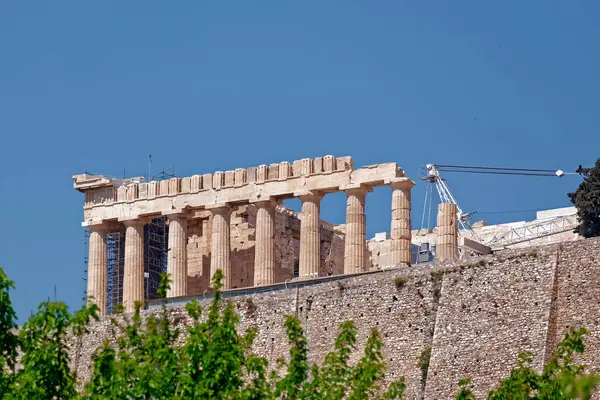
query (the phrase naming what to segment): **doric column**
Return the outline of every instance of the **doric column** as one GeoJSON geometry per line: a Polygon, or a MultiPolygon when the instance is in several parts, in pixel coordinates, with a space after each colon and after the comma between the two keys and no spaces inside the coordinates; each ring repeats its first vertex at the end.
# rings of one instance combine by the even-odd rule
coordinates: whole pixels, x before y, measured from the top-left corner
{"type": "Polygon", "coordinates": [[[391,230],[390,234],[391,238],[391,263],[396,266],[401,265],[412,265],[411,238],[411,219],[410,215],[411,209],[411,190],[415,183],[407,178],[399,178],[389,183],[392,189],[392,211],[391,230]]]}
{"type": "Polygon", "coordinates": [[[123,285],[123,302],[126,312],[131,312],[135,310],[135,301],[144,302],[144,221],[138,220],[123,221],[126,227],[125,244],[124,278],[123,285]]]}
{"type": "Polygon", "coordinates": [[[98,225],[88,226],[89,234],[88,274],[87,287],[88,304],[95,303],[99,308],[99,313],[103,315],[107,314],[108,309],[107,298],[107,245],[106,238],[107,232],[104,226],[98,225]]]}
{"type": "Polygon", "coordinates": [[[455,260],[458,259],[458,239],[457,216],[457,208],[456,204],[450,203],[442,203],[438,205],[437,228],[436,260],[441,261],[455,260]]]}
{"type": "Polygon", "coordinates": [[[367,270],[367,262],[366,229],[365,202],[366,193],[370,190],[367,187],[357,187],[344,189],[347,196],[346,212],[344,266],[344,273],[347,274],[361,272],[367,270]]]}
{"type": "Polygon", "coordinates": [[[274,283],[275,265],[275,248],[274,244],[275,232],[275,225],[274,223],[276,203],[271,200],[266,200],[253,203],[257,206],[256,225],[256,231],[254,273],[254,286],[270,284],[274,283]]]}
{"type": "Polygon", "coordinates": [[[321,193],[310,193],[297,196],[302,200],[301,217],[300,240],[299,271],[300,279],[307,279],[319,277],[320,261],[320,202],[323,196],[321,193]]]}
{"type": "Polygon", "coordinates": [[[168,215],[169,226],[168,241],[168,255],[167,272],[170,276],[172,280],[171,286],[167,293],[167,297],[187,296],[187,279],[188,275],[187,260],[187,220],[185,215],[179,213],[168,215]]]}
{"type": "Polygon", "coordinates": [[[212,230],[211,263],[210,272],[212,277],[218,269],[222,270],[224,277],[223,282],[223,289],[230,289],[232,280],[230,253],[230,222],[231,208],[226,205],[210,207],[213,216],[212,221],[212,230]]]}

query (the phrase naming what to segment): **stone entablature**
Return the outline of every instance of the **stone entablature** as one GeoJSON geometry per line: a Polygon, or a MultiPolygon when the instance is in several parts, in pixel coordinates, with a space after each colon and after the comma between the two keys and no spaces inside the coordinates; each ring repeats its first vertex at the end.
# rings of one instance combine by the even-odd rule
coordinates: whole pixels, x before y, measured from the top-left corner
{"type": "Polygon", "coordinates": [[[170,212],[174,209],[199,208],[226,203],[239,203],[259,201],[271,197],[282,199],[293,198],[312,191],[330,193],[361,185],[371,187],[389,184],[397,179],[409,181],[396,163],[380,164],[354,169],[351,157],[324,156],[313,159],[296,160],[292,164],[285,162],[224,172],[218,171],[212,174],[195,175],[191,177],[177,178],[162,181],[142,182],[142,178],[124,180],[111,179],[100,176],[83,174],[73,176],[74,188],[85,193],[84,218],[83,226],[91,225],[102,221],[130,219],[170,212]]]}
{"type": "MultiPolygon", "coordinates": [[[[389,185],[392,190],[391,248],[393,265],[410,265],[411,258],[410,192],[414,184],[395,163],[378,164],[355,169],[351,157],[328,156],[234,170],[144,183],[142,178],[113,179],[102,176],[84,174],[73,176],[74,188],[85,193],[84,217],[83,226],[103,232],[126,227],[123,299],[127,310],[132,310],[135,301],[143,301],[144,247],[139,237],[145,223],[151,218],[165,215],[173,227],[173,234],[169,233],[167,269],[173,280],[169,298],[188,294],[188,276],[191,268],[188,255],[189,229],[193,229],[194,221],[210,219],[210,276],[219,268],[224,272],[223,288],[232,289],[237,271],[232,266],[231,217],[235,207],[253,204],[257,211],[253,282],[264,285],[275,283],[275,208],[283,200],[296,197],[302,201],[300,230],[299,279],[317,278],[321,273],[321,230],[320,207],[321,200],[326,194],[343,191],[347,194],[345,246],[344,251],[344,273],[353,273],[367,270],[369,266],[366,245],[365,195],[376,186],[389,185]]],[[[88,290],[104,303],[106,298],[101,293],[107,286],[96,279],[105,280],[106,258],[102,256],[106,246],[100,236],[90,242],[90,253],[95,255],[89,269],[88,290]]],[[[99,304],[102,313],[106,311],[106,304],[99,304]]]]}

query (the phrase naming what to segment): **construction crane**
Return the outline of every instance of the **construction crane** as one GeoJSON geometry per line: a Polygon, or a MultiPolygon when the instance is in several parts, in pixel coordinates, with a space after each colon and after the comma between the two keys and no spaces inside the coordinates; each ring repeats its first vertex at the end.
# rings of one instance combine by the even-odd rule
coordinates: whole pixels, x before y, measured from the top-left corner
{"type": "MultiPolygon", "coordinates": [[[[460,228],[458,233],[463,236],[467,236],[481,243],[482,242],[478,236],[473,230],[470,221],[470,217],[478,211],[468,212],[464,212],[456,200],[449,187],[445,179],[441,176],[440,172],[453,172],[483,174],[531,176],[562,177],[568,174],[577,174],[573,172],[568,173],[561,170],[535,169],[511,168],[503,168],[470,166],[448,165],[426,164],[426,175],[419,178],[432,184],[426,187],[425,201],[421,225],[422,229],[424,226],[425,216],[428,212],[428,220],[427,227],[430,227],[431,210],[433,207],[433,191],[432,186],[436,189],[440,202],[456,204],[457,210],[457,222],[460,228]]],[[[524,237],[530,235],[520,235],[524,237]]]]}
{"type": "MultiPolygon", "coordinates": [[[[437,191],[441,203],[451,203],[456,205],[457,211],[457,221],[461,228],[458,232],[463,235],[466,234],[478,239],[476,234],[473,231],[470,221],[470,217],[474,212],[465,213],[456,200],[449,188],[446,182],[441,176],[438,167],[434,164],[427,164],[426,167],[427,173],[425,177],[420,177],[420,179],[432,183],[437,191]]],[[[425,204],[423,212],[422,226],[427,208],[427,202],[429,202],[430,211],[433,203],[433,193],[432,191],[429,197],[426,191],[425,204]]],[[[427,190],[430,190],[428,185],[427,190]]]]}

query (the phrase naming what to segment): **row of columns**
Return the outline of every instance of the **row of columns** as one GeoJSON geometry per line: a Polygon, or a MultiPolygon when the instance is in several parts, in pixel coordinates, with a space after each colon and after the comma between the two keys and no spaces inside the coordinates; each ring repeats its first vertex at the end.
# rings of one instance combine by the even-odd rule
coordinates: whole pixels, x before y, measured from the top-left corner
{"type": "MultiPolygon", "coordinates": [[[[371,189],[362,185],[343,188],[347,196],[344,265],[344,273],[356,273],[368,269],[368,253],[366,241],[365,197],[371,189]]],[[[297,195],[302,200],[301,217],[299,271],[300,279],[319,277],[320,261],[320,203],[324,194],[320,192],[309,192],[297,195]]],[[[139,220],[123,221],[126,227],[123,302],[126,311],[134,311],[135,301],[144,301],[144,220],[139,220]]],[[[277,202],[271,199],[254,202],[257,209],[256,220],[255,262],[254,285],[275,284],[275,210],[277,202]]],[[[396,265],[411,264],[410,204],[410,191],[414,183],[404,180],[397,183],[392,183],[391,261],[396,265]]],[[[167,297],[187,296],[187,218],[182,212],[169,215],[168,258],[167,271],[173,279],[167,297]]],[[[106,229],[101,225],[90,227],[88,274],[88,294],[99,307],[102,314],[107,313],[107,282],[106,229]]],[[[223,272],[223,289],[232,289],[232,277],[230,251],[230,221],[231,209],[227,204],[208,208],[212,213],[211,265],[210,270],[211,278],[218,268],[223,272]]]]}

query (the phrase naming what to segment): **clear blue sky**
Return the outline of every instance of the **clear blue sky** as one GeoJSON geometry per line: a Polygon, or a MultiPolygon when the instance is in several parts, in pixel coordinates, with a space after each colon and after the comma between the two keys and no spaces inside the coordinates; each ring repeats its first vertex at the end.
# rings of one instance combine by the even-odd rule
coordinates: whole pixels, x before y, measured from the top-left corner
{"type": "MultiPolygon", "coordinates": [[[[454,164],[574,170],[579,163],[591,165],[600,154],[599,120],[600,66],[600,3],[596,1],[382,1],[80,2],[29,2],[3,0],[0,5],[0,203],[3,215],[0,233],[0,263],[17,285],[13,298],[21,321],[57,288],[59,298],[78,308],[83,294],[83,262],[82,195],[72,189],[71,175],[88,171],[117,175],[145,175],[148,153],[153,153],[155,169],[172,165],[180,176],[329,154],[354,156],[356,166],[395,160],[417,181],[418,168],[429,162],[454,164]]],[[[462,208],[487,212],[551,208],[570,205],[566,193],[577,186],[579,177],[551,178],[494,177],[464,174],[447,177],[462,208]]],[[[390,229],[390,191],[380,187],[367,197],[368,236],[390,229]]],[[[322,204],[323,217],[338,224],[344,221],[344,196],[329,195],[322,204]]],[[[419,181],[413,192],[413,227],[419,227],[425,185],[419,181]]],[[[534,218],[532,212],[514,215],[496,214],[480,216],[491,223],[534,218]]]]}

